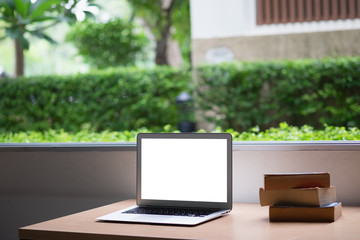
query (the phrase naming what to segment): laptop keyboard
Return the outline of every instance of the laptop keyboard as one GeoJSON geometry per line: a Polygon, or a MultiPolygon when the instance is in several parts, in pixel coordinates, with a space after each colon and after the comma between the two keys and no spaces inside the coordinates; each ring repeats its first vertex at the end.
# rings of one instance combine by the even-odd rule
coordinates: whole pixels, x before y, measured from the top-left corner
{"type": "Polygon", "coordinates": [[[184,216],[198,217],[202,217],[208,215],[220,210],[216,209],[194,209],[164,208],[160,208],[142,207],[139,207],[126,211],[122,213],[135,214],[146,214],[163,215],[184,216]]]}

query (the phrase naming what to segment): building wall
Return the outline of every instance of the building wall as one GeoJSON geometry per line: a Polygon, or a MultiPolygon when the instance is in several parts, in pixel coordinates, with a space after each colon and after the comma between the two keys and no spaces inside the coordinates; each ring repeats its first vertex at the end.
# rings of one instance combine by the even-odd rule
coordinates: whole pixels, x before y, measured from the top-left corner
{"type": "Polygon", "coordinates": [[[360,56],[360,45],[356,43],[360,42],[360,30],[345,30],[343,31],[335,31],[278,35],[253,36],[237,37],[230,37],[206,39],[192,39],[192,59],[195,66],[201,63],[216,63],[224,61],[238,60],[245,61],[268,60],[294,59],[336,57],[343,56],[360,56]]]}
{"type": "Polygon", "coordinates": [[[316,58],[344,56],[354,56],[359,55],[360,51],[359,43],[360,35],[360,19],[295,23],[263,25],[260,26],[256,25],[256,1],[252,0],[226,0],[222,1],[212,0],[191,0],[192,48],[192,59],[195,66],[203,62],[212,63],[216,63],[225,61],[240,60],[250,61],[259,60],[285,59],[316,58]]]}

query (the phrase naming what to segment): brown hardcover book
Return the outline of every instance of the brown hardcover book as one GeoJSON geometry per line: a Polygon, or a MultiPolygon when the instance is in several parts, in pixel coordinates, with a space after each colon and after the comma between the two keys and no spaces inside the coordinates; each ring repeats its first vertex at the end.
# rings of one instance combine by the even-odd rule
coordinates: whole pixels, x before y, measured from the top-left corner
{"type": "Polygon", "coordinates": [[[342,213],[341,206],[342,208],[341,202],[336,202],[320,207],[304,207],[282,206],[269,206],[269,220],[272,221],[307,222],[332,222],[336,220],[341,217],[342,213]]]}
{"type": "Polygon", "coordinates": [[[316,187],[325,188],[330,188],[330,174],[323,172],[314,172],[312,173],[292,173],[270,174],[264,174],[264,189],[267,190],[290,189],[295,188],[312,188],[316,187]]]}
{"type": "Polygon", "coordinates": [[[259,191],[260,202],[261,206],[285,205],[290,206],[307,206],[320,207],[331,203],[336,202],[336,191],[334,185],[329,188],[306,188],[292,189],[270,190],[265,190],[261,187],[259,191]]]}

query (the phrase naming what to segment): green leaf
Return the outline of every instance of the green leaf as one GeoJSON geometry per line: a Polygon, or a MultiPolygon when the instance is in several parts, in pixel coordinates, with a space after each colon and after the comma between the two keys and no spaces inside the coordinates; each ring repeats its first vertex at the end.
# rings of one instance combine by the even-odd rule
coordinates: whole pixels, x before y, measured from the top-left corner
{"type": "Polygon", "coordinates": [[[28,17],[29,9],[30,11],[31,1],[29,0],[14,0],[16,9],[19,14],[24,18],[26,18],[28,17]]]}
{"type": "Polygon", "coordinates": [[[86,17],[86,18],[95,19],[95,16],[92,12],[88,11],[82,11],[85,13],[86,17]]]}
{"type": "Polygon", "coordinates": [[[52,44],[56,44],[57,42],[51,38],[51,37],[44,33],[40,31],[29,31],[29,33],[41,39],[45,39],[46,40],[50,43],[52,44]]]}
{"type": "Polygon", "coordinates": [[[20,29],[14,28],[5,28],[5,32],[7,36],[13,39],[18,39],[20,35],[21,36],[22,35],[20,31],[18,30],[20,29]]]}
{"type": "Polygon", "coordinates": [[[38,0],[31,6],[30,13],[30,19],[35,20],[33,19],[38,19],[44,17],[45,12],[51,8],[53,4],[60,4],[61,2],[61,0],[38,0]]]}
{"type": "Polygon", "coordinates": [[[28,40],[26,39],[25,39],[22,35],[17,38],[17,39],[23,48],[24,50],[28,50],[30,45],[28,40]]]}
{"type": "Polygon", "coordinates": [[[76,15],[72,14],[68,14],[68,15],[61,17],[61,19],[71,25],[72,24],[76,23],[77,20],[76,15]]]}
{"type": "Polygon", "coordinates": [[[4,15],[8,17],[10,17],[14,16],[14,7],[12,6],[13,5],[5,1],[1,1],[0,3],[0,7],[3,7],[5,10],[4,15]]]}
{"type": "Polygon", "coordinates": [[[32,19],[30,20],[33,22],[40,22],[52,20],[59,20],[59,19],[58,17],[50,16],[40,16],[40,17],[32,19]]]}
{"type": "Polygon", "coordinates": [[[13,9],[15,9],[15,4],[13,0],[2,0],[0,3],[1,4],[6,4],[13,9]]]}
{"type": "Polygon", "coordinates": [[[17,28],[5,28],[6,36],[7,36],[15,40],[18,40],[20,44],[23,48],[23,49],[28,50],[29,48],[29,44],[28,40],[25,39],[22,32],[17,28]]]}

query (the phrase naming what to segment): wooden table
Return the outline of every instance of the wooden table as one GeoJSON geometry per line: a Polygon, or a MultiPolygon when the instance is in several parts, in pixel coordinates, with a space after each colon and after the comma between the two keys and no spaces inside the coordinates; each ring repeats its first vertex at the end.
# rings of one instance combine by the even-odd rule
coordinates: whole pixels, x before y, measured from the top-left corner
{"type": "Polygon", "coordinates": [[[343,216],[335,222],[331,223],[273,223],[268,221],[268,207],[262,207],[258,204],[235,203],[233,209],[229,215],[228,215],[194,227],[139,224],[116,223],[102,222],[96,221],[95,218],[130,206],[135,204],[135,200],[128,200],[90,210],[52,220],[24,227],[19,229],[19,239],[50,240],[92,240],[99,239],[104,240],[127,239],[241,239],[274,239],[278,240],[285,239],[360,239],[360,207],[343,207],[343,216]]]}

